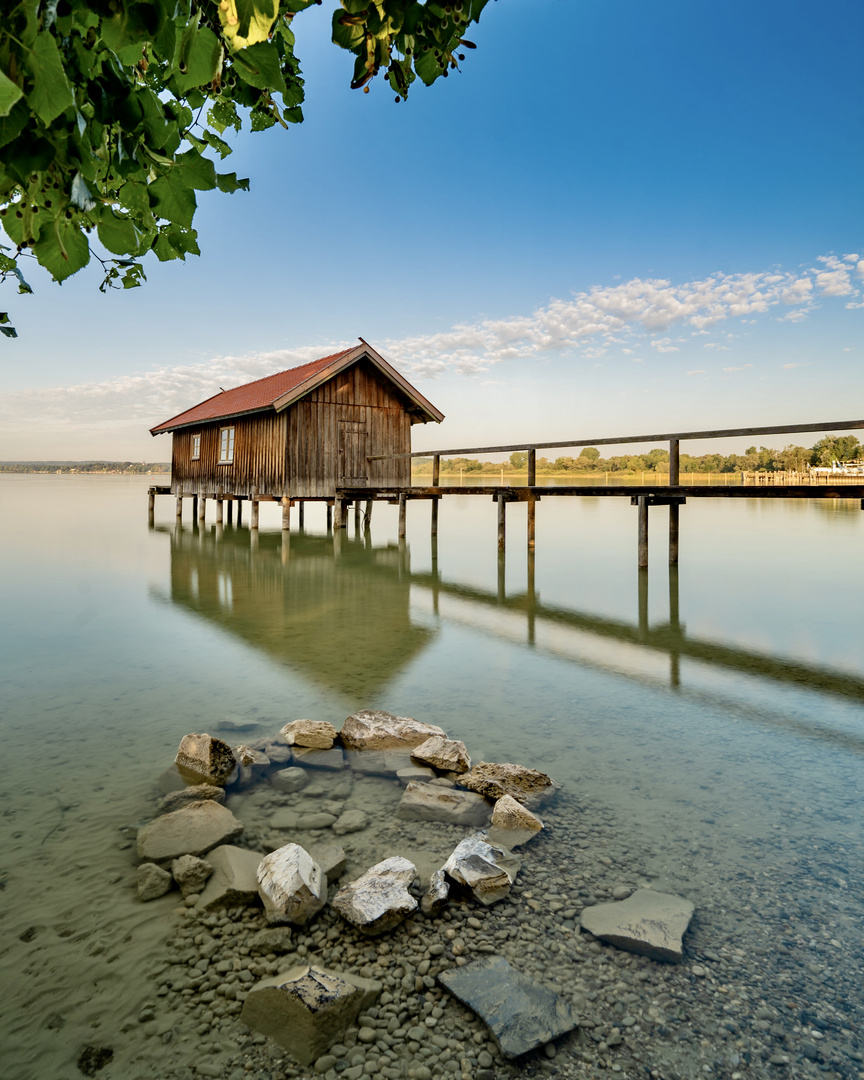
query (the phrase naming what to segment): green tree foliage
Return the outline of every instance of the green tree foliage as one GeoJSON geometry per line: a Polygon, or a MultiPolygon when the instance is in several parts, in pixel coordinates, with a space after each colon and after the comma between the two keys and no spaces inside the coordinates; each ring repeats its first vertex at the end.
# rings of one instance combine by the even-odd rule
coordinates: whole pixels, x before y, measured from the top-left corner
{"type": "MultiPolygon", "coordinates": [[[[60,283],[97,257],[105,271],[100,289],[136,287],[145,279],[141,259],[151,251],[162,262],[200,253],[193,223],[198,191],[248,189],[248,180],[217,170],[213,154],[223,160],[232,150],[223,137],[227,129],[240,131],[245,117],[253,131],[301,122],[304,91],[292,27],[293,17],[323,0],[18,0],[10,0],[0,21],[0,220],[12,246],[0,245],[0,280],[12,279],[21,293],[32,292],[20,268],[23,256],[33,257],[60,283]],[[104,255],[92,249],[96,239],[104,255]]],[[[369,90],[368,82],[380,73],[401,101],[418,77],[426,86],[449,74],[475,45],[463,36],[489,0],[456,0],[452,3],[412,0],[342,0],[332,17],[332,41],[356,56],[351,88],[369,90]]],[[[16,336],[6,313],[0,313],[0,334],[16,336]]]]}
{"type": "Polygon", "coordinates": [[[819,466],[830,466],[833,461],[841,462],[855,460],[861,455],[864,450],[856,437],[851,434],[837,437],[828,436],[818,441],[812,449],[809,459],[811,464],[819,466]]]}

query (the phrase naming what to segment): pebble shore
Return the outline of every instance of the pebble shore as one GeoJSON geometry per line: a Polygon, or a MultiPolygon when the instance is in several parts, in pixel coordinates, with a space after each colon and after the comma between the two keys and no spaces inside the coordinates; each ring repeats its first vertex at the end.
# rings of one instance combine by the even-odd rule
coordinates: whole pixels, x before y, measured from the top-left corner
{"type": "MultiPolygon", "coordinates": [[[[268,925],[259,906],[204,913],[182,906],[175,909],[176,927],[152,975],[153,994],[137,1019],[149,1036],[164,1042],[166,1080],[213,1076],[226,1080],[324,1077],[328,1080],[358,1080],[362,1077],[485,1080],[545,1075],[579,1080],[608,1075],[679,1080],[708,1076],[737,1080],[785,1077],[864,1078],[856,1011],[858,987],[844,987],[850,968],[833,969],[829,956],[841,944],[803,895],[791,905],[774,884],[755,911],[757,877],[701,889],[681,964],[658,963],[595,941],[578,926],[582,907],[625,896],[636,887],[660,887],[650,854],[633,851],[618,834],[614,812],[563,792],[542,812],[546,829],[522,851],[523,865],[509,898],[488,908],[471,901],[453,902],[437,917],[414,916],[381,939],[364,938],[327,906],[308,926],[285,933],[287,952],[259,953],[253,939],[268,925]],[[245,994],[258,979],[309,961],[383,982],[384,993],[335,1046],[310,1067],[300,1068],[278,1047],[237,1020],[245,994]],[[573,1033],[514,1062],[504,1061],[486,1025],[438,985],[437,973],[493,952],[569,1000],[580,1025],[573,1033]]],[[[338,774],[318,780],[302,795],[278,798],[278,806],[364,789],[383,808],[374,827],[340,838],[349,860],[344,882],[370,865],[372,835],[378,852],[418,845],[446,851],[466,833],[460,826],[399,821],[387,815],[387,795],[395,807],[401,788],[396,782],[338,774]]],[[[232,798],[248,828],[239,843],[264,852],[286,839],[269,825],[277,797],[266,787],[232,798]]],[[[332,840],[330,829],[307,832],[309,843],[332,840]]],[[[838,904],[830,924],[852,915],[838,904]]]]}

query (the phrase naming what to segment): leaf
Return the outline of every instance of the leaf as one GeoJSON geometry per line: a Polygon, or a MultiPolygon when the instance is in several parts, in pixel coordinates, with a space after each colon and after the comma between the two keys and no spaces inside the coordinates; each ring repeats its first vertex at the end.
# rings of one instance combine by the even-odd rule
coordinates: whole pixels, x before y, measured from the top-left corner
{"type": "Polygon", "coordinates": [[[30,115],[28,108],[25,102],[21,100],[13,106],[8,116],[0,115],[0,149],[17,138],[27,125],[30,115]]]}
{"type": "Polygon", "coordinates": [[[267,42],[278,14],[278,0],[224,0],[226,6],[219,5],[219,15],[223,35],[230,50],[236,52],[259,43],[267,42]]]}
{"type": "Polygon", "coordinates": [[[18,101],[23,97],[23,91],[0,69],[0,116],[7,117],[15,104],[18,101]]]}
{"type": "Polygon", "coordinates": [[[27,96],[27,102],[32,109],[47,127],[68,108],[74,105],[73,93],[65,72],[55,38],[50,32],[44,32],[37,35],[34,47],[28,58],[30,72],[34,81],[34,88],[27,96]]]}
{"type": "Polygon", "coordinates": [[[220,135],[229,126],[240,132],[242,126],[242,122],[237,114],[234,102],[226,99],[220,99],[214,103],[208,112],[208,121],[220,135]]]}
{"type": "Polygon", "coordinates": [[[286,92],[286,87],[277,50],[270,42],[253,45],[233,55],[233,68],[241,78],[249,85],[260,89],[286,92]]]}
{"type": "Polygon", "coordinates": [[[174,82],[181,96],[190,88],[210,85],[221,65],[222,47],[215,33],[207,27],[201,27],[191,40],[186,55],[181,55],[181,63],[185,70],[175,77],[174,82]]]}
{"type": "Polygon", "coordinates": [[[191,150],[178,155],[175,160],[182,171],[183,180],[188,187],[200,190],[212,190],[216,185],[216,176],[214,163],[210,159],[203,157],[197,150],[191,150]]]}
{"type": "Polygon", "coordinates": [[[446,69],[442,64],[440,60],[436,58],[435,51],[431,48],[422,51],[414,57],[414,67],[417,74],[426,86],[430,86],[446,69]]]}
{"type": "Polygon", "coordinates": [[[232,149],[227,143],[212,132],[206,130],[203,137],[206,142],[219,152],[221,158],[223,159],[232,153],[232,149]]]}
{"type": "Polygon", "coordinates": [[[72,181],[70,199],[71,203],[79,209],[86,212],[92,210],[97,204],[91,193],[80,172],[76,172],[72,181]]]}
{"type": "Polygon", "coordinates": [[[17,332],[13,326],[9,325],[10,320],[7,312],[0,312],[0,333],[9,338],[17,338],[17,332]]]}
{"type": "Polygon", "coordinates": [[[151,208],[157,216],[183,226],[191,226],[196,206],[195,195],[184,182],[178,171],[175,170],[159,178],[148,187],[148,195],[151,208]]]}
{"type": "Polygon", "coordinates": [[[78,223],[68,220],[64,216],[54,220],[43,227],[33,250],[39,263],[48,270],[56,281],[61,282],[88,264],[90,257],[89,244],[78,223]]]}
{"type": "Polygon", "coordinates": [[[101,243],[108,251],[118,255],[131,255],[136,253],[139,247],[138,235],[130,219],[118,215],[107,207],[97,223],[97,232],[101,243]]]}
{"type": "Polygon", "coordinates": [[[249,179],[237,179],[236,173],[229,173],[227,174],[217,174],[216,179],[219,189],[224,192],[231,193],[239,189],[249,191],[249,179]]]}

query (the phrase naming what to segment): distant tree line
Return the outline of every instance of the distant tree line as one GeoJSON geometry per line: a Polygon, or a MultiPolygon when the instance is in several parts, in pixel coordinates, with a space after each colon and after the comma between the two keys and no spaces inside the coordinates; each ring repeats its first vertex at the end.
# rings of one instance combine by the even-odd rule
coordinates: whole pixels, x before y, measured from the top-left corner
{"type": "MultiPolygon", "coordinates": [[[[728,473],[790,471],[806,472],[809,467],[830,467],[833,461],[843,462],[856,460],[864,455],[864,447],[853,434],[838,437],[826,436],[809,448],[790,444],[781,450],[764,447],[750,447],[742,454],[725,455],[714,453],[697,456],[680,453],[680,469],[682,473],[728,473]]],[[[620,455],[603,458],[595,447],[579,448],[578,456],[562,456],[553,460],[538,456],[536,460],[537,474],[551,474],[613,472],[621,474],[644,472],[667,473],[669,466],[669,451],[657,447],[644,454],[620,455]]],[[[468,457],[441,458],[440,472],[499,475],[526,472],[528,456],[526,451],[516,451],[505,462],[484,462],[468,457]]],[[[413,459],[414,473],[421,475],[432,474],[432,457],[413,459]]]]}
{"type": "Polygon", "coordinates": [[[14,462],[0,463],[0,473],[68,473],[141,474],[170,472],[170,465],[166,463],[128,462],[14,462]]]}

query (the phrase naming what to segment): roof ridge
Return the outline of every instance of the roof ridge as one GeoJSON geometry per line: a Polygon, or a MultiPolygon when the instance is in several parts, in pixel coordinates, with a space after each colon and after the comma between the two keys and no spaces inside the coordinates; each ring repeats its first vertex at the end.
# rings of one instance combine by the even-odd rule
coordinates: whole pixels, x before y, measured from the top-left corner
{"type": "MultiPolygon", "coordinates": [[[[219,389],[221,393],[227,393],[268,380],[280,375],[284,375],[294,371],[298,371],[303,368],[333,360],[351,351],[352,347],[329,355],[306,362],[287,369],[281,369],[259,378],[245,383],[230,387],[226,390],[219,389]]],[[[216,394],[211,397],[217,397],[220,395],[216,394]]]]}

